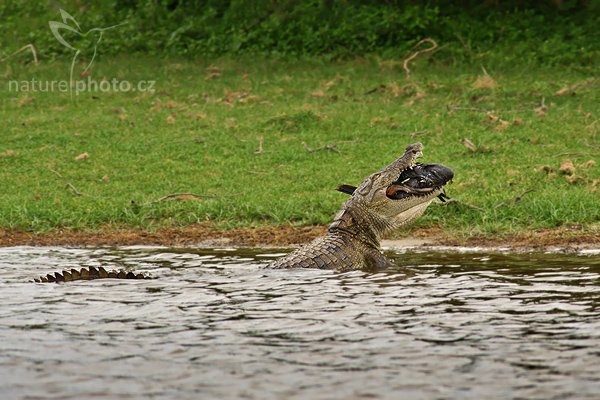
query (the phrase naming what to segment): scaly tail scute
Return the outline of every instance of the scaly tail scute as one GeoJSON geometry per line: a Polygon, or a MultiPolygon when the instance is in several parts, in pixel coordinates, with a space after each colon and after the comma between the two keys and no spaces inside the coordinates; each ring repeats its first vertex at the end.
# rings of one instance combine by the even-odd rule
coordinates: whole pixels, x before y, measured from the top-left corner
{"type": "Polygon", "coordinates": [[[62,272],[55,272],[54,274],[50,274],[34,279],[34,282],[41,283],[49,283],[53,282],[56,283],[83,280],[108,279],[153,279],[140,273],[127,272],[123,270],[112,270],[108,271],[102,267],[96,268],[91,266],[82,268],[80,270],[72,269],[69,271],[64,270],[62,272]]]}

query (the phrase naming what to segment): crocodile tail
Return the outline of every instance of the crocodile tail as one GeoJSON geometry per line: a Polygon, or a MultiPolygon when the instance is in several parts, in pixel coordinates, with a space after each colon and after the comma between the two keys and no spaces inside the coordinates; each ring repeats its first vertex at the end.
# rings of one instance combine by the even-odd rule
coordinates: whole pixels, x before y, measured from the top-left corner
{"type": "Polygon", "coordinates": [[[108,271],[102,267],[95,268],[91,266],[82,268],[80,270],[72,269],[68,271],[64,270],[61,272],[56,272],[34,279],[34,282],[41,283],[47,283],[54,282],[56,283],[83,280],[108,279],[108,278],[115,279],[151,279],[150,277],[146,276],[141,273],[127,272],[123,270],[112,270],[108,271]]]}

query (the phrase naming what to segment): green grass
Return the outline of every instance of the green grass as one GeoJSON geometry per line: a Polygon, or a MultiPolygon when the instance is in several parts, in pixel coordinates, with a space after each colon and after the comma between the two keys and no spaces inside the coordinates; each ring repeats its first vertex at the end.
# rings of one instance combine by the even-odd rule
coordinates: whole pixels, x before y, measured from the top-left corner
{"type": "Polygon", "coordinates": [[[126,58],[98,61],[93,68],[93,79],[156,80],[154,93],[85,93],[73,98],[67,93],[17,93],[8,91],[8,81],[68,79],[68,63],[38,65],[0,64],[0,117],[3,125],[0,146],[0,227],[40,231],[63,227],[93,229],[107,226],[155,228],[213,221],[224,227],[269,224],[320,224],[329,222],[346,196],[333,190],[340,183],[356,184],[400,155],[408,144],[421,140],[425,146],[424,162],[439,162],[454,168],[455,179],[446,192],[459,202],[446,207],[432,205],[418,224],[468,233],[505,233],[528,229],[576,224],[597,229],[600,221],[600,183],[600,135],[600,82],[591,70],[538,70],[528,67],[499,70],[485,66],[496,85],[492,88],[475,88],[474,81],[482,75],[481,68],[433,67],[420,60],[412,64],[413,80],[407,80],[401,68],[382,68],[375,61],[362,59],[339,63],[310,60],[290,62],[259,59],[198,61],[126,58]],[[555,169],[566,159],[573,160],[579,181],[571,185],[560,173],[554,177],[539,169],[545,164],[555,169]],[[167,194],[187,192],[208,196],[199,200],[154,201],[167,194]],[[452,108],[467,107],[489,110],[509,125],[491,119],[485,112],[452,108]],[[560,88],[576,86],[573,94],[554,96],[560,88]],[[335,144],[337,150],[307,151],[302,143],[313,149],[335,144]],[[478,146],[474,153],[461,143],[466,137],[478,146]],[[535,112],[543,97],[547,108],[544,117],[535,112]],[[220,76],[208,78],[210,65],[218,67],[220,76]],[[592,159],[599,163],[586,169],[578,165],[592,159]],[[515,204],[512,199],[529,189],[534,189],[515,204]],[[74,158],[85,151],[90,157],[79,161],[74,158]],[[83,196],[65,187],[70,182],[83,196]],[[264,151],[256,153],[262,137],[264,151]],[[364,93],[385,84],[369,95],[364,93]]]}

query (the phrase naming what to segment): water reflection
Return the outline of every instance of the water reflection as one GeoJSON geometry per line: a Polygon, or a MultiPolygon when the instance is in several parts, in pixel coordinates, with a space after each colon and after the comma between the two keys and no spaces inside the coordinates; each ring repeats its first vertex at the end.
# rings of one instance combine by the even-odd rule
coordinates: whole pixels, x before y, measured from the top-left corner
{"type": "Polygon", "coordinates": [[[376,274],[304,270],[271,270],[264,267],[276,255],[270,250],[129,248],[113,249],[19,248],[0,248],[0,383],[2,398],[309,398],[565,398],[596,399],[600,390],[600,310],[600,256],[410,252],[392,255],[399,267],[376,274]],[[159,278],[151,281],[91,281],[57,285],[27,283],[33,277],[56,269],[91,265],[140,271],[159,278]]]}

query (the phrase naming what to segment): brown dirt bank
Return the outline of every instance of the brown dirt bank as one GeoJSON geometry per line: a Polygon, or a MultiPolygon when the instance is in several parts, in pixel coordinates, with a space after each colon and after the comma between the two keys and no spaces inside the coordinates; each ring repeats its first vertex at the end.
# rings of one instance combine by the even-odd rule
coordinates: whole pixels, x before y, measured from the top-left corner
{"type": "MultiPolygon", "coordinates": [[[[210,224],[202,224],[181,228],[163,228],[151,231],[139,229],[125,229],[107,228],[91,231],[62,229],[41,233],[35,233],[18,230],[0,229],[0,246],[32,245],[37,246],[107,246],[126,245],[205,246],[266,246],[289,247],[307,242],[325,232],[326,226],[293,227],[289,225],[267,226],[221,230],[210,224]]],[[[395,245],[429,245],[507,247],[518,249],[529,248],[540,249],[557,247],[566,249],[587,248],[600,248],[600,232],[585,231],[576,226],[527,231],[509,235],[469,235],[447,231],[439,228],[413,228],[394,241],[395,245]]]]}

